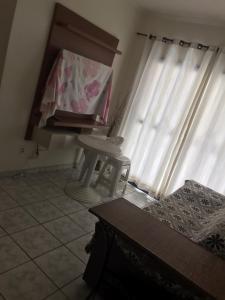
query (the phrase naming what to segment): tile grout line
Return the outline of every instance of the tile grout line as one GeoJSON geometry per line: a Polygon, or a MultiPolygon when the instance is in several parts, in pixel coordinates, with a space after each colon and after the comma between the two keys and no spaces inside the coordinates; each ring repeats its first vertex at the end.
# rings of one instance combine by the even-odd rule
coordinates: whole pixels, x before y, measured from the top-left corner
{"type": "Polygon", "coordinates": [[[4,299],[2,300],[7,300],[1,292],[0,291],[0,296],[4,299]]]}
{"type": "MultiPolygon", "coordinates": [[[[66,214],[62,211],[63,216],[62,216],[55,218],[49,220],[44,222],[41,222],[34,216],[24,207],[24,209],[33,219],[34,217],[35,222],[36,220],[39,225],[42,225],[47,229],[44,225],[45,224],[47,224],[54,221],[58,220],[62,218],[67,217],[77,226],[84,231],[85,231],[84,229],[71,218],[69,214],[66,214]]],[[[85,210],[86,209],[81,209],[83,210],[80,210],[76,212],[75,212],[71,214],[75,214],[81,211],[85,210]]],[[[42,203],[45,202],[47,201],[42,201],[42,203]]],[[[53,206],[55,207],[54,204],[53,206]]],[[[50,202],[49,204],[51,204],[50,202]]]]}
{"type": "MultiPolygon", "coordinates": [[[[23,249],[19,243],[14,239],[11,237],[12,239],[17,245],[30,259],[30,260],[20,265],[21,266],[26,264],[30,262],[32,262],[37,266],[40,271],[46,275],[44,271],[35,263],[35,259],[41,256],[43,255],[38,256],[38,257],[32,258],[25,249],[23,249]]],[[[61,244],[59,247],[55,248],[48,252],[54,251],[54,250],[59,248],[63,246],[61,244]]],[[[12,268],[10,271],[14,269],[18,268],[20,266],[15,266],[17,267],[12,268]]],[[[54,284],[56,287],[56,284],[51,280],[54,284]]],[[[6,273],[9,272],[9,271],[4,272],[6,273]]],[[[47,276],[48,278],[50,277],[48,276],[47,276]]]]}
{"type": "MultiPolygon", "coordinates": [[[[85,265],[87,263],[85,263],[76,255],[67,247],[66,248],[66,244],[62,244],[60,241],[60,245],[51,249],[51,250],[45,252],[37,256],[33,257],[24,249],[23,248],[17,241],[14,237],[10,236],[9,237],[14,243],[28,256],[29,260],[25,261],[25,262],[18,265],[5,271],[1,273],[0,274],[1,275],[2,275],[17,268],[30,262],[31,262],[35,263],[42,272],[43,273],[49,277],[39,266],[35,261],[36,259],[40,257],[56,250],[60,248],[64,247],[75,257],[81,262],[85,265]]],[[[63,286],[63,287],[69,284],[70,283],[68,283],[63,286]]],[[[79,275],[78,277],[82,276],[83,275],[79,275]]],[[[58,288],[60,289],[61,288],[57,286],[57,288],[58,288]]],[[[73,280],[71,282],[75,280],[73,278],[73,280]]],[[[79,236],[78,240],[80,238],[79,236]]],[[[59,241],[58,239],[57,241],[59,241]]]]}
{"type": "MultiPolygon", "coordinates": [[[[67,250],[83,264],[86,265],[86,263],[85,263],[66,246],[66,244],[62,244],[60,241],[61,244],[57,247],[46,252],[36,257],[32,258],[28,252],[24,249],[22,247],[12,236],[9,236],[20,249],[28,256],[29,260],[12,268],[0,274],[1,275],[2,275],[6,273],[24,265],[30,262],[34,263],[38,268],[54,285],[57,289],[58,292],[59,291],[63,288],[71,283],[78,278],[82,276],[82,274],[74,278],[70,281],[61,287],[58,287],[55,282],[51,279],[45,271],[41,269],[39,265],[37,264],[35,260],[40,257],[55,250],[60,248],[64,246],[67,250]]],[[[54,292],[52,295],[57,292],[56,291],[54,291],[54,292]]],[[[48,295],[44,300],[45,299],[51,295],[48,295]]],[[[58,238],[57,241],[59,241],[58,238]]]]}
{"type": "MultiPolygon", "coordinates": [[[[18,202],[18,206],[4,211],[0,212],[0,214],[17,208],[21,208],[22,209],[32,217],[37,223],[37,224],[30,226],[18,231],[12,232],[8,232],[4,227],[0,226],[6,234],[6,235],[10,235],[24,231],[27,229],[34,227],[38,225],[41,225],[49,232],[55,237],[44,225],[53,221],[55,221],[62,218],[66,216],[67,217],[77,226],[85,232],[84,234],[70,241],[76,240],[76,239],[92,232],[93,231],[86,231],[77,223],[74,220],[71,216],[73,214],[75,214],[81,211],[87,210],[88,212],[88,208],[85,207],[81,204],[83,207],[83,208],[78,210],[71,213],[66,213],[61,209],[58,207],[53,203],[48,200],[42,200],[44,201],[39,201],[28,204],[22,205],[21,206],[18,202]],[[46,202],[53,206],[63,214],[63,216],[57,217],[47,221],[42,222],[40,221],[27,210],[26,206],[31,205],[32,205],[35,203],[46,203],[46,202]]],[[[59,242],[58,238],[57,239],[59,242]]]]}
{"type": "Polygon", "coordinates": [[[8,237],[23,251],[21,252],[23,252],[28,256],[29,260],[5,271],[1,273],[0,274],[1,275],[10,271],[31,261],[33,261],[38,258],[51,252],[62,247],[64,247],[75,257],[81,262],[86,265],[86,262],[85,262],[76,254],[72,251],[71,250],[67,245],[68,244],[77,240],[87,235],[89,235],[92,233],[86,233],[82,235],[77,237],[74,239],[67,242],[63,242],[59,240],[56,236],[41,224],[38,224],[21,231],[13,233],[13,234],[9,234],[1,238],[8,237]],[[19,233],[20,233],[26,230],[26,229],[30,229],[35,227],[39,226],[40,226],[45,230],[60,243],[60,245],[42,253],[41,254],[34,257],[31,256],[19,243],[13,236],[14,234],[19,233]]]}
{"type": "MultiPolygon", "coordinates": [[[[20,233],[29,229],[39,226],[41,226],[46,230],[60,242],[63,244],[66,243],[61,241],[54,235],[54,234],[47,229],[44,225],[57,220],[61,219],[65,217],[68,217],[73,223],[74,224],[84,231],[84,234],[83,234],[72,240],[67,242],[67,243],[71,242],[88,234],[90,234],[94,231],[86,231],[78,224],[71,218],[69,214],[66,214],[62,216],[52,219],[42,223],[32,215],[31,214],[29,211],[24,208],[25,212],[29,214],[37,223],[37,224],[32,225],[22,229],[18,231],[10,232],[6,231],[2,225],[0,226],[5,233],[5,235],[1,237],[0,238],[0,239],[6,236],[11,236],[15,234],[20,233]]],[[[80,209],[79,211],[75,212],[72,213],[75,214],[81,211],[80,209]]],[[[6,210],[8,211],[14,209],[13,207],[12,209],[6,210]]],[[[43,202],[45,202],[44,200],[43,202]]],[[[21,208],[23,208],[22,206],[21,208]]]]}
{"type": "MultiPolygon", "coordinates": [[[[63,246],[66,248],[77,258],[86,266],[87,262],[85,262],[76,254],[66,245],[63,246]]],[[[69,243],[70,243],[70,242],[69,241],[69,243]]]]}
{"type": "MultiPolygon", "coordinates": [[[[68,183],[64,184],[64,187],[62,187],[57,184],[53,181],[51,177],[48,177],[49,182],[55,186],[57,188],[63,192],[63,196],[64,195],[71,199],[71,200],[75,200],[76,202],[76,200],[68,196],[65,192],[65,187],[67,184],[68,183]]],[[[26,185],[33,189],[34,188],[33,185],[29,184],[29,182],[25,182],[26,185]]],[[[90,207],[84,204],[77,201],[79,204],[86,208],[90,208],[90,207]]],[[[71,177],[74,175],[70,175],[70,178],[65,178],[64,180],[68,179],[67,180],[67,182],[71,180],[71,177]]],[[[51,196],[51,197],[44,199],[47,200],[48,200],[54,196],[51,196]]],[[[107,198],[107,196],[100,196],[102,197],[107,198]]],[[[75,168],[73,172],[72,170],[72,173],[75,172],[75,168]]],[[[55,196],[58,197],[59,197],[59,195],[55,196]]],[[[115,199],[111,199],[109,200],[113,200],[115,199]]],[[[124,193],[127,194],[129,193],[124,193]]],[[[15,200],[14,198],[13,200],[15,200]]],[[[27,204],[29,204],[28,202],[27,204]]],[[[104,204],[104,201],[103,202],[104,204]]]]}
{"type": "MultiPolygon", "coordinates": [[[[50,294],[44,298],[40,300],[46,300],[52,296],[54,296],[57,292],[61,292],[61,291],[58,287],[58,289],[51,294],[50,294]]],[[[65,298],[69,300],[69,298],[67,297],[65,298]]]]}
{"type": "MultiPolygon", "coordinates": [[[[29,254],[23,249],[22,248],[17,242],[18,241],[14,240],[11,236],[11,238],[24,253],[31,259],[26,262],[25,262],[22,264],[18,265],[3,273],[0,275],[4,275],[4,274],[14,270],[28,263],[32,262],[39,270],[43,274],[48,278],[53,285],[54,287],[55,285],[56,289],[54,293],[60,289],[58,287],[54,282],[37,264],[34,259],[32,259],[29,254]]],[[[48,297],[51,295],[46,296],[48,297]]]]}
{"type": "MultiPolygon", "coordinates": [[[[26,253],[31,260],[35,259],[56,249],[63,246],[67,249],[77,258],[83,263],[84,263],[82,259],[74,253],[68,248],[67,244],[72,242],[92,233],[92,231],[88,232],[87,232],[72,219],[69,215],[65,215],[55,219],[50,220],[44,223],[41,223],[25,209],[24,209],[36,222],[37,220],[37,224],[27,227],[20,231],[13,232],[11,233],[7,232],[6,236],[9,236],[20,248],[22,250],[26,253]],[[15,234],[25,231],[38,226],[40,226],[45,230],[52,236],[60,243],[60,246],[45,252],[38,256],[34,258],[33,258],[20,246],[13,236],[15,234]],[[65,216],[69,217],[69,218],[73,223],[84,231],[84,234],[80,235],[77,237],[67,242],[63,242],[43,225],[53,221],[58,220],[65,217],[65,216]]],[[[4,237],[3,235],[2,239],[4,237]]]]}
{"type": "MultiPolygon", "coordinates": [[[[71,299],[64,293],[63,289],[72,283],[72,282],[77,280],[81,277],[83,277],[83,274],[82,274],[78,276],[67,283],[61,287],[56,291],[52,294],[47,296],[47,297],[42,300],[44,300],[49,299],[47,298],[53,295],[59,291],[63,293],[62,294],[67,298],[65,299],[71,299]]],[[[80,300],[82,299],[77,299],[80,300]]]]}
{"type": "MultiPolygon", "coordinates": [[[[39,226],[41,226],[49,233],[59,242],[60,242],[61,246],[62,245],[64,244],[59,240],[60,239],[53,234],[53,233],[48,230],[49,229],[45,227],[44,224],[46,224],[50,222],[58,220],[65,217],[66,216],[62,216],[60,217],[55,219],[49,220],[50,221],[44,223],[40,223],[34,216],[34,218],[38,223],[39,226]]],[[[27,212],[29,213],[28,210],[27,212]]]]}
{"type": "MultiPolygon", "coordinates": [[[[31,262],[30,256],[29,258],[28,256],[28,260],[15,266],[10,268],[3,272],[0,272],[0,276],[4,275],[4,274],[14,270],[15,269],[24,265],[30,262],[31,262]]],[[[20,250],[22,250],[21,247],[20,250]]],[[[25,254],[27,255],[26,252],[25,254]]]]}
{"type": "MultiPolygon", "coordinates": [[[[49,182],[54,186],[60,190],[61,190],[62,194],[63,195],[60,195],[50,196],[44,199],[43,201],[50,201],[51,204],[54,204],[51,201],[52,198],[55,197],[65,196],[72,200],[76,201],[76,200],[68,196],[65,192],[65,188],[66,184],[64,184],[64,187],[61,187],[54,182],[51,178],[52,177],[48,177],[49,182]]],[[[33,203],[37,203],[42,202],[40,201],[29,202],[24,204],[19,203],[19,201],[13,198],[14,197],[10,195],[8,191],[4,190],[9,195],[12,200],[17,201],[15,202],[19,204],[18,205],[22,207],[33,203]]],[[[26,182],[25,181],[25,185],[26,185],[41,196],[42,196],[41,193],[34,189],[34,186],[26,182]]],[[[91,207],[77,201],[80,205],[87,209],[91,207]]],[[[67,178],[67,182],[69,180],[71,179],[71,175],[70,178],[70,179],[67,178]]],[[[108,201],[113,200],[115,199],[111,199],[108,201]]],[[[130,193],[125,193],[125,194],[129,194],[130,193]]],[[[56,208],[58,208],[57,205],[56,208]]],[[[129,192],[131,193],[133,192],[129,192]]],[[[104,197],[103,195],[102,197],[104,197]]],[[[104,204],[104,201],[103,202],[104,204]]]]}
{"type": "Polygon", "coordinates": [[[44,255],[59,248],[63,246],[60,242],[60,245],[55,247],[50,250],[46,251],[41,254],[34,257],[33,257],[28,253],[26,249],[24,249],[14,237],[11,237],[12,239],[23,252],[25,252],[25,253],[30,259],[32,261],[42,256],[43,255],[44,255]]]}
{"type": "MultiPolygon", "coordinates": [[[[67,247],[66,246],[67,244],[83,237],[92,233],[90,232],[84,232],[84,234],[80,235],[77,237],[67,242],[63,242],[43,225],[46,224],[50,222],[64,218],[66,216],[61,216],[61,217],[49,221],[45,223],[40,223],[34,216],[33,218],[39,223],[24,229],[18,232],[10,233],[8,235],[31,259],[32,260],[37,258],[54,250],[59,248],[63,246],[67,248],[77,259],[78,257],[80,261],[83,262],[80,258],[76,255],[67,247]],[[42,254],[36,257],[32,258],[18,243],[13,236],[15,234],[20,233],[27,230],[33,228],[39,226],[40,226],[52,236],[61,244],[57,247],[55,247],[55,248],[45,252],[42,254]]],[[[73,223],[76,225],[77,225],[74,221],[73,223]]],[[[73,221],[71,218],[69,219],[72,221],[73,221]]],[[[78,227],[82,229],[79,225],[78,227]]]]}
{"type": "MultiPolygon", "coordinates": [[[[57,289],[55,292],[59,290],[59,288],[54,282],[40,267],[35,261],[36,258],[33,259],[26,251],[26,250],[22,248],[20,244],[18,244],[18,243],[12,236],[11,238],[17,245],[30,259],[30,260],[20,265],[21,266],[26,264],[27,263],[31,262],[35,264],[35,265],[39,270],[42,273],[46,276],[57,289]]],[[[59,248],[63,246],[61,244],[60,246],[54,249],[51,250],[54,251],[54,250],[59,248]]],[[[17,266],[10,270],[10,271],[12,270],[18,268],[18,266],[17,266]]],[[[9,271],[4,272],[6,273],[9,272],[9,271]]],[[[47,298],[49,296],[48,294],[47,298]]],[[[49,252],[51,252],[50,250],[49,252]]]]}
{"type": "MultiPolygon", "coordinates": [[[[63,242],[43,225],[49,223],[39,223],[38,220],[34,218],[38,223],[32,226],[26,228],[20,231],[15,232],[11,233],[6,233],[8,234],[2,237],[2,238],[6,237],[6,236],[11,238],[19,247],[30,259],[31,260],[33,260],[59,248],[64,246],[67,249],[77,258],[83,263],[83,261],[74,253],[66,246],[67,244],[83,237],[92,233],[90,232],[84,232],[84,234],[80,235],[77,237],[67,242],[63,242]],[[13,236],[14,234],[21,233],[32,228],[36,227],[39,226],[40,226],[52,236],[60,243],[60,245],[54,248],[39,255],[34,257],[34,258],[29,255],[26,251],[17,241],[13,236]]],[[[62,217],[49,221],[49,222],[54,221],[66,217],[64,216],[60,216],[62,217]]],[[[1,273],[3,274],[7,272],[9,272],[8,271],[1,273]]],[[[76,225],[77,225],[74,221],[73,223],[76,225]]],[[[71,218],[69,219],[72,221],[73,221],[71,218]]],[[[26,263],[26,262],[22,264],[20,265],[22,265],[26,263]]],[[[12,268],[13,269],[17,267],[12,268]]]]}
{"type": "Polygon", "coordinates": [[[77,255],[73,252],[72,251],[71,249],[66,246],[66,244],[63,246],[68,250],[69,250],[70,253],[74,255],[72,256],[74,256],[79,259],[80,263],[81,261],[83,265],[84,263],[85,267],[87,263],[86,262],[82,262],[84,261],[77,255]]]}
{"type": "MultiPolygon", "coordinates": [[[[7,191],[3,189],[9,197],[11,199],[17,203],[18,205],[9,209],[2,211],[2,213],[16,208],[20,208],[26,212],[29,216],[37,222],[37,224],[27,227],[19,231],[14,232],[10,233],[0,226],[5,234],[5,237],[8,237],[14,241],[17,246],[26,254],[29,260],[13,268],[2,273],[2,274],[6,273],[23,265],[27,263],[32,262],[35,264],[42,274],[44,274],[52,283],[55,288],[56,286],[56,291],[50,295],[43,299],[46,299],[52,295],[53,295],[60,290],[67,299],[67,295],[61,290],[68,285],[82,276],[81,274],[65,284],[61,287],[58,287],[54,281],[42,270],[36,262],[35,259],[53,251],[61,247],[64,247],[85,266],[87,264],[66,245],[77,240],[87,235],[93,234],[93,231],[88,232],[85,230],[79,224],[78,225],[70,215],[75,214],[81,211],[88,210],[89,207],[87,207],[81,203],[77,202],[84,208],[69,213],[65,213],[62,209],[58,207],[50,201],[55,197],[59,197],[63,195],[52,196],[41,201],[37,200],[38,201],[31,202],[24,204],[19,203],[18,200],[14,199],[7,191]],[[52,249],[43,253],[38,256],[32,257],[28,254],[26,250],[21,247],[12,235],[28,230],[38,226],[40,226],[58,241],[60,244],[59,246],[52,249]],[[43,225],[65,217],[68,217],[74,224],[83,230],[83,234],[67,242],[63,242],[58,238],[43,225]],[[61,212],[62,216],[49,220],[45,222],[41,222],[28,211],[25,206],[32,205],[36,203],[40,203],[42,202],[47,202],[61,212]]],[[[63,189],[50,180],[58,189],[63,189]]],[[[69,199],[74,200],[73,198],[68,197],[69,199]]],[[[34,188],[29,185],[32,189],[34,188]]]]}
{"type": "Polygon", "coordinates": [[[47,273],[43,270],[41,268],[36,262],[34,259],[33,262],[44,275],[45,273],[45,275],[54,285],[55,286],[57,287],[57,290],[59,290],[70,283],[75,280],[79,277],[81,276],[81,274],[78,276],[77,276],[67,283],[61,287],[58,286],[53,280],[54,279],[51,279],[47,273]]]}
{"type": "MultiPolygon", "coordinates": [[[[53,280],[53,278],[52,280],[46,272],[45,274],[45,271],[41,269],[39,265],[37,264],[35,260],[31,261],[33,262],[35,266],[39,269],[39,272],[40,270],[42,274],[43,273],[56,288],[57,288],[55,292],[59,290],[60,289],[53,280]]],[[[48,297],[51,295],[46,296],[48,297]]]]}

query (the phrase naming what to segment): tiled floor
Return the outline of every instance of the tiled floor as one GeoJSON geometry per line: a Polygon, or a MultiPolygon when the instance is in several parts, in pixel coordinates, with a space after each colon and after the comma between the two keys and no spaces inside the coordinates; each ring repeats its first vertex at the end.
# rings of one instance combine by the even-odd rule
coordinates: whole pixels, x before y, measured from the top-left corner
{"type": "MultiPolygon", "coordinates": [[[[88,258],[84,248],[93,234],[96,218],[88,212],[88,208],[65,195],[64,190],[65,183],[71,178],[71,170],[65,170],[54,172],[31,174],[22,177],[6,178],[0,178],[0,300],[39,300],[43,299],[56,300],[84,300],[90,292],[82,279],[83,274],[88,258]]],[[[136,191],[132,186],[128,186],[125,198],[140,207],[144,207],[150,200],[142,193],[136,191]]],[[[101,198],[110,201],[108,197],[101,198]]]]}

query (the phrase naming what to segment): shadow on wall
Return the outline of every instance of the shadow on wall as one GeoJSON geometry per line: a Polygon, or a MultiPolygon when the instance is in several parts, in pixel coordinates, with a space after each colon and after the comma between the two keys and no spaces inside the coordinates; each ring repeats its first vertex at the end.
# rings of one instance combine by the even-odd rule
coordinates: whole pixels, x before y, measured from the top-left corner
{"type": "Polygon", "coordinates": [[[5,58],[7,50],[10,33],[13,19],[15,11],[17,0],[1,0],[0,3],[0,53],[0,84],[1,86],[2,73],[3,73],[5,58]]]}
{"type": "MultiPolygon", "coordinates": [[[[34,143],[28,143],[23,140],[36,85],[51,20],[55,0],[18,0],[17,4],[10,37],[5,64],[4,73],[1,84],[0,97],[0,140],[5,142],[1,144],[0,153],[0,170],[4,171],[29,168],[50,165],[54,165],[73,162],[74,156],[74,150],[61,152],[53,151],[45,151],[36,159],[29,159],[29,154],[35,147],[34,143]],[[21,148],[25,150],[21,153],[21,148]]],[[[59,0],[57,1],[66,6],[103,29],[116,36],[120,41],[119,47],[124,55],[115,61],[114,68],[114,91],[115,96],[113,101],[117,101],[119,86],[123,86],[123,81],[129,70],[123,71],[129,65],[125,62],[127,54],[131,50],[129,45],[131,36],[135,31],[135,24],[137,19],[137,13],[136,9],[126,1],[116,0],[112,1],[108,0],[97,0],[93,1],[87,0],[59,0]]],[[[11,0],[2,0],[4,2],[10,2],[11,0]]]]}

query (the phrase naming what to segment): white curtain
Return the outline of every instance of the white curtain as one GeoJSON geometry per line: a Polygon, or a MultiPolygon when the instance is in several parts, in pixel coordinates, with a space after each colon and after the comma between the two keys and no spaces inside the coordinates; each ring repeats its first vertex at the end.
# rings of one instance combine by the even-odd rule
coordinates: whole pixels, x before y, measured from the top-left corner
{"type": "MultiPolygon", "coordinates": [[[[171,174],[171,168],[174,167],[174,162],[177,152],[179,153],[186,132],[189,128],[190,119],[204,87],[203,82],[207,82],[215,57],[215,53],[210,50],[201,50],[191,47],[182,47],[176,44],[169,44],[157,40],[153,42],[149,41],[147,47],[150,51],[141,76],[136,81],[136,85],[128,103],[128,108],[121,125],[120,134],[126,138],[123,146],[124,154],[131,158],[132,164],[130,177],[139,187],[154,193],[158,194],[168,188],[168,190],[180,184],[175,180],[167,180],[171,174]]],[[[178,175],[179,171],[177,167],[176,174],[173,171],[174,179],[178,175]]]]}
{"type": "Polygon", "coordinates": [[[181,185],[182,185],[185,179],[193,179],[218,191],[218,192],[225,193],[225,180],[224,176],[225,168],[225,53],[221,52],[215,64],[208,84],[201,99],[201,102],[195,116],[188,136],[184,144],[167,188],[167,193],[172,191],[181,185]]]}

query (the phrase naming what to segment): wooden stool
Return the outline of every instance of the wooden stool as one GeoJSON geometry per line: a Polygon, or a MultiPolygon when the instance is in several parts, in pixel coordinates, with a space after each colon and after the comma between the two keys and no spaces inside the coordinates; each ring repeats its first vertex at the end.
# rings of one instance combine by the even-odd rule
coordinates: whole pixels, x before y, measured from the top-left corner
{"type": "Polygon", "coordinates": [[[125,179],[124,178],[125,184],[123,190],[123,195],[125,192],[126,188],[130,170],[131,162],[129,158],[124,156],[119,156],[121,157],[111,157],[106,160],[103,167],[100,172],[97,180],[95,184],[96,187],[99,183],[109,188],[110,196],[112,197],[114,196],[119,182],[121,178],[122,172],[124,169],[126,170],[125,179]],[[105,173],[109,167],[110,173],[108,177],[105,176],[105,173]]]}

